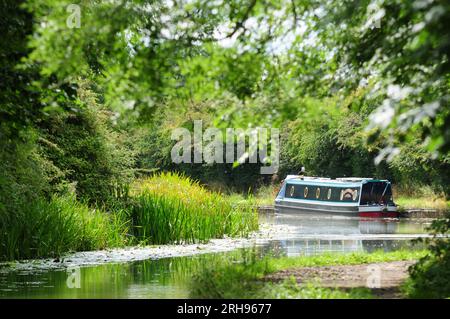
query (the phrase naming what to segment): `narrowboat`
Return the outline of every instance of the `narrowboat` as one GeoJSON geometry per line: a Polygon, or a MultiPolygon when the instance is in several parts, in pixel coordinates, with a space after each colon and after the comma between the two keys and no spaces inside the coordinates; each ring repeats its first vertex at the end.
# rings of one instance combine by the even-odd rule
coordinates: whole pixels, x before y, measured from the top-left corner
{"type": "Polygon", "coordinates": [[[397,217],[397,207],[393,200],[391,183],[387,180],[383,180],[368,178],[359,178],[355,177],[345,178],[337,178],[333,179],[329,178],[311,177],[295,175],[288,175],[283,182],[280,190],[275,200],[275,210],[280,213],[290,213],[309,212],[324,213],[344,215],[353,215],[365,217],[397,217]]]}

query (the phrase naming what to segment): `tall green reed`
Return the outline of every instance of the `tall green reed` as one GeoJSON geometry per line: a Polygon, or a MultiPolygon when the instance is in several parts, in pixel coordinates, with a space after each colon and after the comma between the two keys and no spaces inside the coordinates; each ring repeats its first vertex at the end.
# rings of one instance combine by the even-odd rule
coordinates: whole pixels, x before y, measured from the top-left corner
{"type": "Polygon", "coordinates": [[[172,173],[161,173],[136,184],[134,190],[135,205],[131,211],[135,235],[141,242],[154,244],[177,243],[189,243],[204,242],[212,238],[220,238],[226,236],[244,236],[258,228],[257,213],[253,208],[233,204],[220,194],[208,191],[197,182],[188,177],[172,173]]]}
{"type": "Polygon", "coordinates": [[[9,260],[29,258],[59,256],[65,252],[98,249],[121,246],[125,245],[128,241],[127,236],[129,224],[125,212],[121,211],[110,213],[97,209],[91,209],[86,205],[77,201],[74,197],[64,196],[62,197],[54,197],[49,201],[40,199],[26,205],[14,212],[1,212],[0,217],[0,260],[9,260]]]}

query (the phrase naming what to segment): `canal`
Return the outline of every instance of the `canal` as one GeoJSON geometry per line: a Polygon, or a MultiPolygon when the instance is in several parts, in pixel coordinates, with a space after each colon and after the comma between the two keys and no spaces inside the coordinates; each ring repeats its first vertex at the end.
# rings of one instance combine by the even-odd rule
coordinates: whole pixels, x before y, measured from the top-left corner
{"type": "MultiPolygon", "coordinates": [[[[277,233],[267,232],[264,238],[243,242],[226,251],[210,252],[206,247],[203,251],[177,257],[164,255],[138,260],[128,259],[126,251],[117,250],[114,254],[124,256],[121,260],[104,260],[96,259],[95,263],[77,255],[65,257],[69,262],[62,263],[58,260],[32,261],[11,264],[7,263],[0,265],[0,298],[189,298],[189,280],[206,265],[210,266],[231,260],[237,263],[241,260],[243,255],[250,253],[260,256],[268,255],[275,256],[294,256],[318,254],[328,252],[342,253],[363,251],[370,252],[377,250],[391,251],[401,249],[417,249],[421,247],[412,243],[412,239],[426,235],[426,228],[432,221],[424,219],[381,219],[316,215],[269,215],[260,215],[260,224],[277,233]]],[[[199,245],[197,250],[202,250],[203,246],[199,245]]],[[[164,246],[157,249],[164,250],[164,246]]]]}

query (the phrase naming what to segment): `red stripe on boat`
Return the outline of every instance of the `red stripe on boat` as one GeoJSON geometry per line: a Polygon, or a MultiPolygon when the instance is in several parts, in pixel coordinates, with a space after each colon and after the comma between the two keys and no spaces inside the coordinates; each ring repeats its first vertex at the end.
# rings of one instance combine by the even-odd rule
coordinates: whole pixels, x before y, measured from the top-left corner
{"type": "Polygon", "coordinates": [[[398,212],[360,212],[359,215],[361,217],[378,217],[376,218],[382,217],[393,218],[398,217],[398,212]]]}

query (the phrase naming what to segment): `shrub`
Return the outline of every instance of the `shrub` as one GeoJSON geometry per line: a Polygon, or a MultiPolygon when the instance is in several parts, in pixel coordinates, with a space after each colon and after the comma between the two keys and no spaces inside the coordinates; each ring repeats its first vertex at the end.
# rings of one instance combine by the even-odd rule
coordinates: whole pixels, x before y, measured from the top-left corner
{"type": "Polygon", "coordinates": [[[450,298],[450,241],[448,237],[450,230],[450,215],[445,218],[433,221],[431,229],[434,234],[433,239],[427,240],[430,253],[422,258],[414,265],[409,269],[410,277],[404,287],[405,292],[412,298],[450,298]]]}
{"type": "MultiPolygon", "coordinates": [[[[77,111],[69,111],[52,114],[46,120],[39,123],[40,133],[39,144],[39,152],[43,157],[61,172],[57,179],[50,181],[53,186],[52,192],[58,192],[61,184],[69,183],[73,184],[78,198],[91,203],[103,204],[113,200],[118,196],[122,196],[123,186],[130,183],[133,177],[134,153],[129,143],[129,135],[114,127],[111,122],[112,113],[96,103],[94,98],[85,98],[83,106],[71,105],[77,111]]],[[[94,94],[83,87],[78,94],[91,95],[94,94]]]]}

